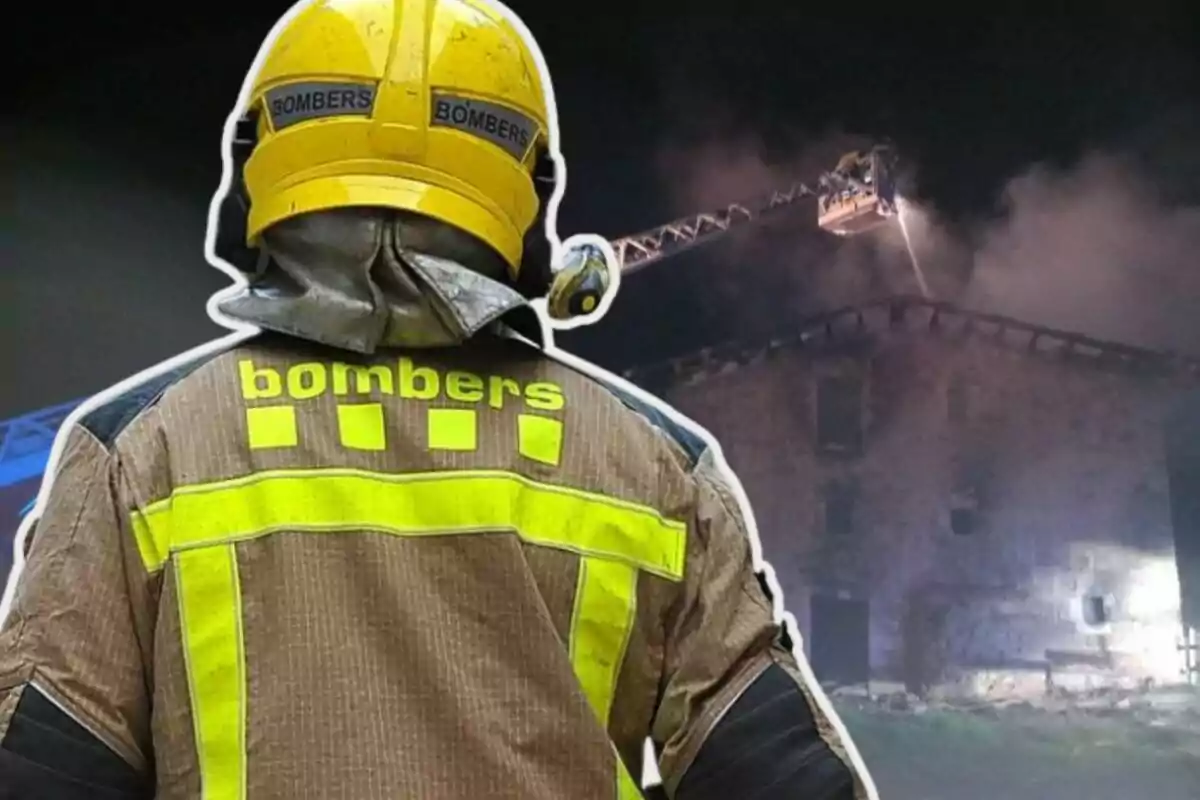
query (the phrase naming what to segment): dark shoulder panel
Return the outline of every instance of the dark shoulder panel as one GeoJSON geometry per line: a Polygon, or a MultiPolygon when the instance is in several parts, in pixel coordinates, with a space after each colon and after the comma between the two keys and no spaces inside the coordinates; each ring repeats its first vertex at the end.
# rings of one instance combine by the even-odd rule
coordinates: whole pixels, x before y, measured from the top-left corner
{"type": "Polygon", "coordinates": [[[90,412],[80,420],[80,425],[106,447],[110,447],[122,431],[132,423],[141,412],[153,404],[168,389],[205,364],[222,354],[226,349],[218,349],[165,371],[151,376],[90,412]]]}
{"type": "Polygon", "coordinates": [[[683,449],[689,458],[689,467],[694,468],[708,447],[702,438],[686,427],[678,423],[660,409],[617,386],[593,376],[589,376],[615,396],[626,406],[646,419],[683,449]]]}

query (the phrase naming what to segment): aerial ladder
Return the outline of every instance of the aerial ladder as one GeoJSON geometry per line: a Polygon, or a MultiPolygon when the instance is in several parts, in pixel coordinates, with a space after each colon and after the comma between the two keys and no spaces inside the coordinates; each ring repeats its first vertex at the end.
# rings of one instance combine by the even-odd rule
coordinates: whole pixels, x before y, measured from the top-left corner
{"type": "MultiPolygon", "coordinates": [[[[816,203],[818,228],[835,235],[848,236],[872,230],[896,215],[895,154],[889,145],[878,145],[868,150],[847,152],[831,170],[820,175],[814,183],[797,182],[748,202],[738,203],[673,221],[611,242],[625,276],[734,231],[795,210],[800,202],[812,197],[816,203]]],[[[43,472],[58,428],[80,401],[75,401],[0,422],[0,489],[33,479],[43,472]]]]}
{"type": "Polygon", "coordinates": [[[649,230],[611,241],[624,277],[672,256],[721,236],[728,232],[776,217],[808,198],[816,200],[818,228],[841,237],[873,230],[897,214],[895,151],[889,145],[879,145],[866,151],[852,151],[845,154],[833,169],[820,175],[815,183],[797,182],[744,203],[734,203],[723,208],[672,221],[649,230]]]}

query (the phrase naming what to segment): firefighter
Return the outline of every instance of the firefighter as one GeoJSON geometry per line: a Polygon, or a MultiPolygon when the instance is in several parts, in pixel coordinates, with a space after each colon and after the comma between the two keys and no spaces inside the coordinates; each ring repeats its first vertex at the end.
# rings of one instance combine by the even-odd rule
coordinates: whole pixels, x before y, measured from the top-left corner
{"type": "Polygon", "coordinates": [[[214,800],[423,798],[428,800],[637,798],[646,738],[654,742],[665,796],[687,800],[737,797],[847,800],[871,796],[870,781],[788,643],[755,567],[749,527],[717,449],[646,397],[548,347],[536,299],[563,317],[594,312],[612,266],[593,249],[555,273],[543,223],[556,172],[552,95],[533,41],[508,12],[477,0],[325,0],[297,7],[277,24],[248,78],[243,120],[229,142],[229,178],[215,202],[215,248],[247,281],[216,301],[221,318],[248,326],[245,331],[144,374],[96,400],[66,425],[0,635],[0,792],[5,798],[214,800]]]}

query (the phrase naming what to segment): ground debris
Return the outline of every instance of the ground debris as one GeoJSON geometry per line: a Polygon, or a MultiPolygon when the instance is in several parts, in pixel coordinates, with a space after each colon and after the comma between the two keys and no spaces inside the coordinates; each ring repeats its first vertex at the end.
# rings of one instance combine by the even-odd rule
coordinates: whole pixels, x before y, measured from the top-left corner
{"type": "Polygon", "coordinates": [[[869,692],[865,687],[832,689],[830,698],[864,758],[885,800],[976,800],[1065,800],[1085,797],[1091,800],[1196,800],[1200,776],[1200,691],[1187,687],[1142,687],[1137,691],[1111,690],[1002,697],[995,693],[984,696],[930,692],[923,698],[896,684],[872,683],[869,692]]]}
{"type": "Polygon", "coordinates": [[[925,698],[885,684],[878,688],[842,687],[830,691],[839,706],[892,714],[960,713],[980,717],[1034,722],[1040,719],[1068,719],[1074,724],[1085,725],[1091,720],[1113,720],[1153,730],[1152,736],[1165,743],[1168,739],[1177,744],[1200,748],[1200,687],[1186,686],[1157,687],[1146,685],[1134,689],[1104,688],[1078,692],[1056,690],[1040,696],[971,696],[931,691],[925,698]]]}

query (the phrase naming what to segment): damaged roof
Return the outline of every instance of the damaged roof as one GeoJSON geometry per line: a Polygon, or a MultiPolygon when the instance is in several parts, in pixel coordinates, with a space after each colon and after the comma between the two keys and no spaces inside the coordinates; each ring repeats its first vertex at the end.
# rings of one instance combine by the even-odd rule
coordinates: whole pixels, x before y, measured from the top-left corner
{"type": "Polygon", "coordinates": [[[972,337],[1034,355],[1152,375],[1200,378],[1200,359],[1169,351],[1149,349],[1042,326],[999,315],[971,310],[950,302],[901,295],[843,308],[807,318],[766,338],[753,341],[737,340],[699,350],[686,356],[624,371],[623,376],[637,383],[690,383],[708,376],[730,372],[782,349],[818,349],[868,336],[903,331],[925,331],[933,335],[961,338],[972,337]]]}

